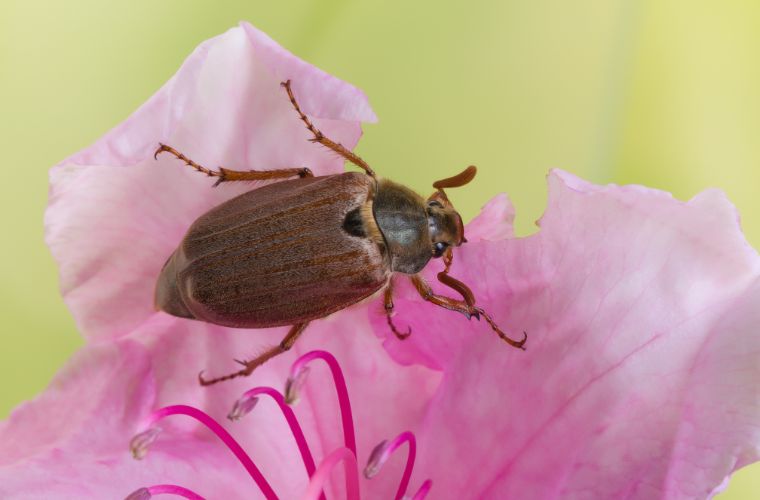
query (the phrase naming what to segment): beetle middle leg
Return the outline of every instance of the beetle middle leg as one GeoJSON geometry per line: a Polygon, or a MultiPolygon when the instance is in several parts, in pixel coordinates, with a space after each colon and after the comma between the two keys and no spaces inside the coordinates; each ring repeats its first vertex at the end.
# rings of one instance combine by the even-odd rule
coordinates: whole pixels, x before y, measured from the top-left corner
{"type": "Polygon", "coordinates": [[[375,178],[375,173],[371,167],[360,157],[339,143],[337,143],[326,137],[320,130],[315,127],[309,119],[302,111],[295,98],[290,85],[290,79],[280,84],[285,88],[292,105],[307,128],[315,136],[311,141],[319,143],[335,152],[355,165],[365,170],[368,175],[375,178]]]}
{"type": "Polygon", "coordinates": [[[259,171],[254,170],[244,171],[240,171],[232,170],[220,167],[218,170],[212,170],[196,163],[172,147],[161,143],[153,155],[156,160],[158,155],[164,152],[168,152],[194,169],[211,177],[217,177],[214,188],[223,182],[234,181],[247,181],[270,180],[285,179],[293,177],[313,177],[313,174],[309,168],[293,168],[259,171]]]}
{"type": "Polygon", "coordinates": [[[441,274],[460,285],[468,291],[473,304],[469,304],[464,300],[459,300],[441,295],[435,294],[428,283],[419,274],[411,276],[412,282],[423,299],[444,308],[462,313],[468,318],[475,317],[479,320],[481,316],[487,321],[489,325],[500,338],[512,346],[524,350],[524,345],[527,339],[527,335],[524,331],[524,336],[522,340],[516,341],[510,338],[500,329],[489,315],[481,308],[474,306],[474,298],[471,292],[467,286],[455,279],[445,275],[444,273],[439,273],[439,280],[441,274]]]}
{"type": "Polygon", "coordinates": [[[388,325],[396,337],[401,340],[407,339],[411,334],[411,327],[408,327],[406,332],[399,332],[392,319],[393,309],[394,311],[393,296],[393,285],[390,279],[384,291],[384,307],[388,325]]]}
{"type": "Polygon", "coordinates": [[[227,375],[207,380],[203,378],[203,371],[199,375],[199,381],[200,385],[205,386],[243,376],[248,376],[258,367],[270,359],[289,350],[304,331],[309,322],[294,325],[278,346],[273,347],[251,360],[247,361],[237,361],[245,366],[243,369],[227,375]]]}

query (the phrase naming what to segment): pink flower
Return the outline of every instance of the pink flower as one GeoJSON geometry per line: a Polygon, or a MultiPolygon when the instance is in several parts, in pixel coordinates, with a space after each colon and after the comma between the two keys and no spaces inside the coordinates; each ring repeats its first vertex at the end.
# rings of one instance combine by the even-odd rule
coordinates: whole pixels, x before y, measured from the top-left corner
{"type": "MultiPolygon", "coordinates": [[[[279,82],[290,78],[304,110],[329,137],[353,148],[360,134],[359,122],[375,118],[361,92],[293,57],[251,26],[244,25],[201,45],[172,80],[136,113],[94,145],[53,168],[47,239],[60,266],[63,293],[89,343],[39,398],[18,408],[0,429],[0,496],[31,497],[123,496],[148,485],[171,483],[214,497],[249,497],[257,490],[235,459],[199,425],[169,419],[144,461],[131,459],[126,445],[155,409],[172,405],[192,405],[221,422],[234,401],[251,385],[279,387],[296,355],[318,348],[335,354],[345,373],[356,427],[358,460],[365,461],[378,441],[408,429],[417,436],[417,456],[410,493],[432,478],[434,498],[700,498],[719,490],[734,470],[759,459],[760,451],[760,259],[742,237],[733,207],[717,191],[707,191],[686,203],[642,187],[597,187],[558,170],[549,175],[549,203],[538,234],[517,240],[511,234],[512,208],[504,195],[493,199],[465,230],[469,243],[456,250],[451,274],[471,286],[479,303],[507,330],[529,332],[526,353],[507,347],[485,324],[427,304],[402,279],[398,279],[395,323],[412,326],[412,337],[402,342],[390,335],[378,302],[361,305],[313,323],[291,352],[266,364],[248,378],[205,388],[197,386],[197,371],[228,372],[232,360],[279,341],[284,329],[253,331],[233,330],[153,312],[152,293],[158,272],[190,223],[205,210],[251,187],[232,183],[211,190],[211,181],[168,158],[151,159],[158,142],[169,143],[203,165],[261,169],[308,165],[317,175],[341,172],[341,161],[312,142],[282,94],[279,82]],[[372,330],[384,339],[382,350],[372,330]]],[[[309,486],[300,453],[276,405],[260,403],[244,423],[226,425],[282,498],[299,497],[309,486]]],[[[312,382],[313,374],[295,411],[317,464],[344,445],[333,388],[312,382]]],[[[394,456],[375,479],[360,479],[359,488],[366,498],[388,498],[395,493],[405,464],[394,456]]],[[[346,488],[338,473],[327,487],[328,497],[342,496],[346,488]]],[[[432,282],[439,262],[426,269],[432,282]]]]}

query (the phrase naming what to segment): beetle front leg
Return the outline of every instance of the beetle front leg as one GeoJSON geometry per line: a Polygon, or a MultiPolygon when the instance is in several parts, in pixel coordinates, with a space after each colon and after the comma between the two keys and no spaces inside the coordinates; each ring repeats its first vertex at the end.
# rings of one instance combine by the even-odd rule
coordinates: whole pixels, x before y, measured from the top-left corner
{"type": "Polygon", "coordinates": [[[392,319],[394,309],[393,296],[393,287],[392,280],[390,280],[384,291],[384,307],[388,324],[390,328],[396,337],[401,340],[407,339],[411,334],[411,327],[408,327],[406,332],[403,333],[398,331],[392,319]]]}
{"type": "Polygon", "coordinates": [[[301,323],[293,326],[278,346],[273,347],[250,361],[237,361],[246,367],[236,372],[220,377],[208,380],[203,378],[203,371],[199,375],[199,381],[200,385],[205,386],[212,385],[224,381],[243,376],[248,376],[258,367],[270,359],[289,350],[304,331],[308,323],[301,323]]]}
{"type": "MultiPolygon", "coordinates": [[[[487,313],[481,308],[474,306],[474,297],[468,287],[459,281],[445,275],[445,273],[440,273],[438,278],[441,279],[441,274],[464,287],[469,294],[469,299],[472,300],[473,304],[469,304],[465,301],[453,299],[445,296],[434,294],[428,283],[419,275],[412,275],[411,279],[416,289],[424,299],[437,305],[464,314],[468,319],[473,316],[478,319],[482,316],[497,335],[511,346],[524,350],[524,345],[527,339],[527,333],[523,332],[524,336],[522,340],[516,341],[510,338],[504,333],[487,313]]],[[[444,284],[448,284],[445,281],[441,280],[444,284]]],[[[468,297],[463,292],[463,296],[468,297]]]]}
{"type": "Polygon", "coordinates": [[[458,292],[469,306],[475,306],[475,299],[474,295],[467,285],[460,281],[452,277],[448,274],[453,261],[453,252],[451,247],[449,247],[443,257],[445,269],[437,274],[437,279],[443,284],[453,289],[458,292]]]}
{"type": "Polygon", "coordinates": [[[464,301],[455,299],[441,295],[435,294],[429,284],[425,281],[423,277],[417,274],[410,278],[416,289],[423,299],[441,307],[464,314],[469,319],[473,316],[480,320],[480,310],[464,301]]]}
{"type": "Polygon", "coordinates": [[[305,167],[258,171],[254,170],[244,171],[240,171],[232,170],[220,167],[218,170],[212,170],[196,163],[169,145],[160,144],[154,154],[154,158],[157,159],[158,155],[164,152],[168,152],[194,169],[210,177],[216,177],[218,181],[212,186],[217,187],[221,182],[238,181],[260,181],[284,179],[295,177],[314,177],[310,169],[305,167]]]}

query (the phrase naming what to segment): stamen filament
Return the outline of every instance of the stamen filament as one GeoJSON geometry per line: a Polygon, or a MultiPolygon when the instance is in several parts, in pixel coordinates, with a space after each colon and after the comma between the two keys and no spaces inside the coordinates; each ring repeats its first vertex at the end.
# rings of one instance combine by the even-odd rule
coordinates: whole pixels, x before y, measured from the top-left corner
{"type": "Polygon", "coordinates": [[[190,406],[184,405],[172,405],[160,409],[153,412],[150,416],[147,424],[151,426],[167,416],[180,414],[188,416],[198,421],[204,425],[218,437],[236,457],[246,469],[254,480],[266,498],[272,500],[276,500],[277,497],[269,484],[256,466],[252,459],[248,456],[238,442],[218,423],[211,417],[202,411],[190,406]]]}
{"type": "Polygon", "coordinates": [[[128,496],[125,500],[147,500],[158,494],[171,494],[185,498],[189,500],[204,500],[206,499],[191,490],[181,486],[168,484],[162,484],[158,485],[154,485],[147,488],[140,488],[128,496]]]}
{"type": "Polygon", "coordinates": [[[334,356],[328,352],[320,350],[315,350],[303,355],[295,361],[291,368],[291,379],[295,379],[301,371],[311,361],[318,358],[324,360],[329,366],[334,382],[340,407],[343,429],[345,446],[356,456],[356,441],[352,417],[352,412],[345,379],[338,363],[334,356]]]}
{"type": "Polygon", "coordinates": [[[323,492],[324,485],[327,481],[333,468],[341,461],[345,461],[346,491],[346,496],[347,500],[360,500],[359,483],[357,462],[354,453],[346,447],[342,447],[329,454],[320,464],[312,477],[305,494],[302,500],[316,500],[323,492]]]}
{"type": "Polygon", "coordinates": [[[301,454],[307,473],[310,478],[314,475],[316,467],[314,460],[305,438],[304,434],[292,408],[286,404],[283,395],[278,391],[269,387],[257,387],[244,393],[242,398],[255,397],[261,394],[268,395],[277,403],[287,422],[301,454]]]}
{"type": "Polygon", "coordinates": [[[427,479],[420,487],[412,498],[412,500],[424,500],[432,487],[432,479],[427,479]]]}
{"type": "Polygon", "coordinates": [[[383,442],[375,448],[372,453],[365,469],[365,477],[370,478],[377,474],[383,465],[397,449],[405,443],[409,443],[409,451],[405,468],[396,495],[395,499],[398,500],[402,498],[406,492],[410,480],[416,457],[416,440],[414,434],[408,431],[405,431],[389,442],[383,442]]]}

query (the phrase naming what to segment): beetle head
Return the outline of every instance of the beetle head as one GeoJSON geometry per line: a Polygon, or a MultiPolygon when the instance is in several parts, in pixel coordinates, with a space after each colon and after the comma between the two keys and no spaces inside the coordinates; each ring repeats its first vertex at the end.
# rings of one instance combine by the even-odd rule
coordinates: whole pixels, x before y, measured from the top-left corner
{"type": "Polygon", "coordinates": [[[434,182],[433,187],[437,190],[428,198],[426,208],[431,241],[433,248],[433,256],[437,258],[442,256],[450,246],[459,246],[467,241],[464,236],[464,227],[461,217],[452,204],[445,193],[444,188],[460,187],[470,182],[474,177],[477,170],[475,166],[470,166],[456,176],[434,182]]]}

